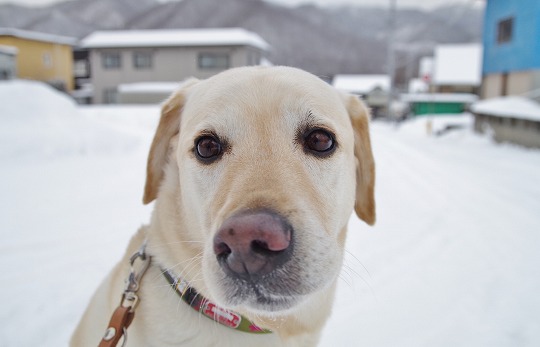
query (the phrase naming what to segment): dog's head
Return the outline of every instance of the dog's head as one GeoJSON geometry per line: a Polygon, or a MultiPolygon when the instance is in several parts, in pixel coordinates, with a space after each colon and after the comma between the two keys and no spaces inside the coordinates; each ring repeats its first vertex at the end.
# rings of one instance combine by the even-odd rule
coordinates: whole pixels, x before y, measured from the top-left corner
{"type": "Polygon", "coordinates": [[[315,76],[294,68],[276,67],[269,68],[251,67],[230,70],[203,81],[191,80],[166,101],[150,153],[144,202],[157,201],[153,224],[159,224],[159,243],[167,246],[163,257],[164,266],[183,268],[184,275],[193,279],[195,287],[223,306],[261,314],[287,312],[310,296],[331,286],[339,274],[343,256],[346,227],[353,208],[361,219],[371,225],[375,220],[374,185],[375,174],[368,129],[369,113],[357,97],[342,94],[315,76]],[[187,263],[177,252],[191,252],[193,259],[187,263]]]}

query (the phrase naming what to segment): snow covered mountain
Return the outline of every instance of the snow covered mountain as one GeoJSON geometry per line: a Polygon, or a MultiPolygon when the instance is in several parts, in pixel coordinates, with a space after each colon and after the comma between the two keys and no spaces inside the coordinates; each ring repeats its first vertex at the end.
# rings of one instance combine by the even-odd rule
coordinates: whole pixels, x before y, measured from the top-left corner
{"type": "MultiPolygon", "coordinates": [[[[386,9],[365,7],[335,7],[323,8],[315,6],[285,7],[259,0],[189,0],[161,3],[156,0],[76,0],[39,8],[31,8],[9,5],[0,5],[0,24],[5,27],[12,27],[58,34],[82,37],[97,29],[148,29],[171,28],[240,27],[259,33],[273,48],[268,58],[275,64],[296,66],[322,76],[329,76],[339,73],[379,73],[384,71],[388,15],[386,9]]],[[[401,9],[397,11],[398,72],[408,67],[399,65],[400,60],[415,61],[421,55],[430,54],[435,43],[460,43],[481,41],[482,10],[463,5],[441,8],[430,12],[417,9],[401,9]]]]}

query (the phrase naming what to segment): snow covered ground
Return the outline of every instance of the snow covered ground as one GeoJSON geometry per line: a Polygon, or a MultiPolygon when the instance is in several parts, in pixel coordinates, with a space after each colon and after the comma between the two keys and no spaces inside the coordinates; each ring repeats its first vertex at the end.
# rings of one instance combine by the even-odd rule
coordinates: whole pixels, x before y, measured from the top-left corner
{"type": "MultiPolygon", "coordinates": [[[[412,120],[399,126],[383,123],[372,123],[372,137],[377,166],[378,223],[373,229],[364,225],[355,216],[351,218],[346,260],[340,283],[334,312],[323,334],[321,346],[540,346],[540,183],[540,152],[509,145],[497,145],[472,133],[470,115],[434,119],[435,130],[454,123],[467,126],[439,137],[426,135],[425,119],[412,120]]],[[[0,83],[0,302],[0,346],[65,346],[89,298],[100,281],[122,254],[129,238],[139,225],[148,221],[151,208],[141,204],[147,151],[160,110],[153,106],[77,106],[60,94],[35,83],[18,81],[0,83]]]]}

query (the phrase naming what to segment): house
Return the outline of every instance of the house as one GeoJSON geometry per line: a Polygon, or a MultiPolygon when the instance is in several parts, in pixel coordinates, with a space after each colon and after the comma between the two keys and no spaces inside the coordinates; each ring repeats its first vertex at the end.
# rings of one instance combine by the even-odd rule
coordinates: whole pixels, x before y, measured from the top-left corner
{"type": "MultiPolygon", "coordinates": [[[[490,98],[509,95],[516,95],[525,94],[540,89],[540,0],[486,0],[483,41],[484,45],[483,66],[483,83],[482,98],[490,98]]],[[[540,101],[540,93],[536,94],[536,99],[540,101]]]]}
{"type": "Polygon", "coordinates": [[[342,91],[360,96],[364,99],[366,103],[371,109],[373,117],[376,118],[386,113],[386,109],[388,101],[388,96],[390,84],[390,79],[388,75],[335,75],[332,81],[332,85],[337,89],[342,91]]]}
{"type": "Polygon", "coordinates": [[[439,45],[435,47],[435,51],[433,65],[433,74],[431,82],[432,91],[438,93],[466,93],[479,94],[482,80],[482,48],[481,44],[449,44],[439,45]]]}
{"type": "Polygon", "coordinates": [[[122,90],[134,92],[127,85],[137,82],[137,92],[142,96],[141,87],[148,86],[148,93],[155,94],[141,99],[154,100],[158,97],[161,101],[169,94],[155,95],[157,88],[153,83],[163,86],[163,82],[179,82],[189,77],[206,78],[224,70],[235,67],[260,64],[270,47],[261,37],[252,32],[237,28],[228,28],[224,29],[185,29],[163,30],[105,31],[94,32],[82,40],[81,46],[89,51],[89,58],[91,70],[91,79],[94,93],[93,98],[94,103],[116,103],[124,99],[133,99],[119,96],[119,86],[123,85],[122,90]]]}
{"type": "Polygon", "coordinates": [[[73,90],[72,46],[76,43],[76,39],[68,37],[46,34],[23,30],[7,28],[0,28],[0,45],[4,45],[15,47],[18,52],[16,60],[17,68],[17,74],[19,78],[43,81],[52,85],[59,89],[69,91],[73,90]]]}
{"type": "Polygon", "coordinates": [[[88,104],[92,103],[93,89],[91,82],[91,71],[88,50],[78,46],[73,48],[73,65],[74,89],[71,93],[72,97],[80,104],[88,104]]]}
{"type": "Polygon", "coordinates": [[[16,47],[0,45],[0,80],[5,80],[14,79],[17,74],[16,65],[16,61],[18,50],[16,47]]]}
{"type": "Polygon", "coordinates": [[[474,114],[475,118],[474,128],[476,132],[490,134],[496,142],[508,142],[528,147],[533,147],[540,148],[540,104],[528,98],[520,96],[508,96],[488,99],[480,101],[472,105],[471,109],[474,114]]]}

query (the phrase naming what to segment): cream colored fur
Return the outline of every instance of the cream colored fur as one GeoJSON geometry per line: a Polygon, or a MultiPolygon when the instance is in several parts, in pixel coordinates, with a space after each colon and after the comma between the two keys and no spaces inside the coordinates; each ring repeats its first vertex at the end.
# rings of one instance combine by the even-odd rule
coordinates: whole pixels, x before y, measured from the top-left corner
{"type": "Polygon", "coordinates": [[[128,269],[128,258],[147,239],[147,251],[154,259],[142,282],[135,319],[128,330],[127,346],[315,346],[330,314],[337,280],[342,263],[347,224],[352,210],[369,225],[375,223],[374,181],[375,175],[369,135],[369,113],[357,97],[342,94],[318,78],[300,70],[283,67],[250,67],[230,70],[203,81],[191,80],[165,102],[149,157],[144,203],[156,201],[150,225],[142,227],[131,241],[123,260],[115,267],[94,295],[71,340],[71,346],[97,346],[120,299],[128,269]],[[268,296],[282,300],[274,305],[261,306],[249,300],[232,304],[231,293],[236,284],[228,280],[219,266],[213,251],[212,239],[222,222],[240,210],[267,208],[284,215],[294,228],[294,255],[279,278],[286,291],[268,296]],[[238,311],[263,327],[275,331],[269,335],[255,335],[236,331],[220,325],[194,311],[171,290],[161,273],[162,268],[171,270],[186,279],[203,295],[222,306],[238,311]],[[305,152],[298,143],[299,132],[306,127],[321,127],[335,133],[337,145],[335,152],[327,158],[318,158],[305,152]],[[201,134],[209,131],[227,139],[229,147],[220,159],[211,164],[201,164],[194,155],[194,140],[201,134]]]}

